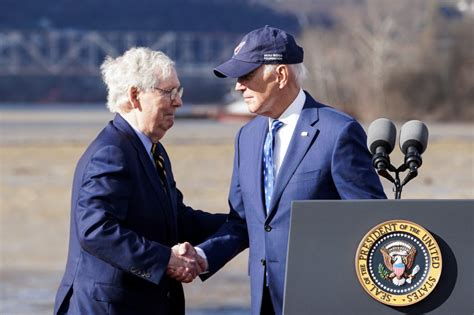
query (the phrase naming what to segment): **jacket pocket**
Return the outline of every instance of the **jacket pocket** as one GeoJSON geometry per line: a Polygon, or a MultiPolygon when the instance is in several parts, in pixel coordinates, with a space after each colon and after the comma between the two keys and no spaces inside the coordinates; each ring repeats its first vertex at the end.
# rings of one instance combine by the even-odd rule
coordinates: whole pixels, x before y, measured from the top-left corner
{"type": "Polygon", "coordinates": [[[316,180],[319,178],[321,171],[320,169],[316,170],[315,170],[302,173],[297,173],[293,174],[292,178],[290,179],[289,184],[294,183],[301,182],[305,181],[316,180]]]}
{"type": "Polygon", "coordinates": [[[128,290],[111,284],[103,283],[95,283],[92,292],[92,298],[98,301],[106,302],[114,304],[122,304],[140,306],[146,304],[146,301],[152,301],[156,302],[163,297],[158,290],[151,292],[145,292],[128,290]]]}

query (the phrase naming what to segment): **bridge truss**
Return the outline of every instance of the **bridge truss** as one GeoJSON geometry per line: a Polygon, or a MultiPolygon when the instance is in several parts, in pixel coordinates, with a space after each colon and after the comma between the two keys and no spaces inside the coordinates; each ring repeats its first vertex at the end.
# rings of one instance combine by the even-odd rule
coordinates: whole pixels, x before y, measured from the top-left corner
{"type": "Polygon", "coordinates": [[[45,76],[99,76],[99,67],[106,55],[117,56],[132,46],[145,46],[155,50],[161,50],[175,60],[180,76],[191,77],[197,77],[210,74],[213,67],[227,58],[239,39],[240,34],[216,33],[170,32],[142,32],[132,31],[128,32],[110,31],[48,30],[44,31],[0,31],[0,76],[33,76],[38,75],[45,76]]]}

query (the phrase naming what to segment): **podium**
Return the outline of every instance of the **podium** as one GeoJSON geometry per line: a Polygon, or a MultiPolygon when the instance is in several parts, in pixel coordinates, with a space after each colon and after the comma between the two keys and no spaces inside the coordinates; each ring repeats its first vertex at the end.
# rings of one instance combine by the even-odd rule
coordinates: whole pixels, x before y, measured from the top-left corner
{"type": "MultiPolygon", "coordinates": [[[[319,314],[375,314],[379,315],[386,314],[474,314],[474,200],[341,200],[336,201],[295,201],[292,207],[287,260],[283,311],[288,315],[319,314]],[[440,249],[442,260],[442,268],[439,278],[431,292],[415,303],[407,306],[395,306],[382,303],[370,295],[369,290],[379,293],[377,288],[364,289],[362,279],[357,273],[358,252],[364,239],[368,240],[367,233],[380,224],[395,220],[404,220],[418,224],[432,235],[440,249]]],[[[394,286],[389,277],[387,271],[387,287],[394,286]]],[[[426,276],[420,272],[414,279],[426,276]]],[[[435,264],[437,258],[429,256],[435,264]]],[[[412,292],[412,297],[416,297],[416,293],[412,292]]]]}

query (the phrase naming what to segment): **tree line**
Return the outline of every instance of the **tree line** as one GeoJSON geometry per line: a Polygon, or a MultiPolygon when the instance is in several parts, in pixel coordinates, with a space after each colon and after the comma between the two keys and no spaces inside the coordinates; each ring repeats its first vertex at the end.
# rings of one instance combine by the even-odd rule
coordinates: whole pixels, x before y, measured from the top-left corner
{"type": "Polygon", "coordinates": [[[343,110],[363,120],[370,120],[383,116],[395,119],[462,120],[474,121],[474,14],[446,14],[439,2],[421,0],[411,1],[365,0],[362,5],[352,6],[351,10],[341,7],[332,11],[339,22],[334,28],[306,27],[301,38],[305,49],[306,64],[310,71],[310,77],[306,85],[322,102],[326,102],[343,110]]]}

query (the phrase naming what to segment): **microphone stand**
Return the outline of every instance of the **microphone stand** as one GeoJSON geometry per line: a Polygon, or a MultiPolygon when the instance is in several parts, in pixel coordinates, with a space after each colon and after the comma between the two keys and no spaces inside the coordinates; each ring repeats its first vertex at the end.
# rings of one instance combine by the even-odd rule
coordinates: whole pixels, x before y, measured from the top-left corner
{"type": "Polygon", "coordinates": [[[404,163],[397,168],[390,163],[386,168],[385,165],[380,165],[376,172],[381,176],[387,179],[394,184],[393,190],[395,194],[395,199],[401,199],[401,195],[404,184],[405,185],[411,180],[417,176],[418,172],[417,167],[409,167],[404,163]],[[401,183],[400,179],[400,173],[404,172],[408,169],[409,171],[407,175],[401,183]],[[395,172],[395,178],[388,172],[395,172]]]}

